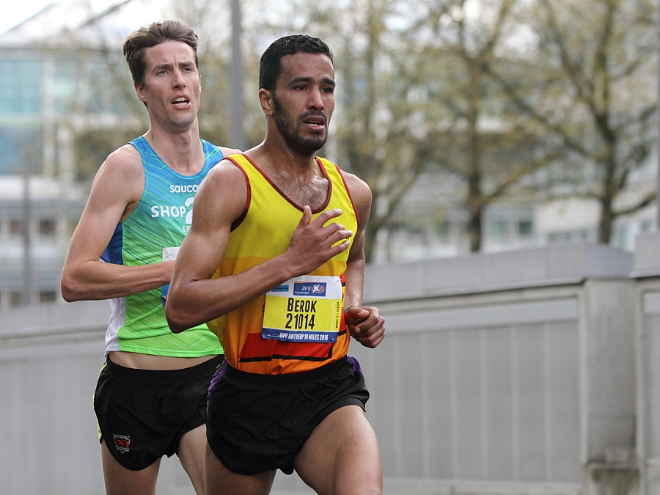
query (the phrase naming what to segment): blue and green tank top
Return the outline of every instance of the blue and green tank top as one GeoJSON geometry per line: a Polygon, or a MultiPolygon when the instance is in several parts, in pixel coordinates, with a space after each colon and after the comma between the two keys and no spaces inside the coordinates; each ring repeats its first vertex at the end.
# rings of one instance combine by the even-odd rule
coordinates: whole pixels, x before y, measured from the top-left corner
{"type": "MultiPolygon", "coordinates": [[[[140,137],[130,142],[141,156],[145,174],[145,182],[142,196],[135,210],[122,222],[118,224],[109,244],[101,257],[102,261],[129,266],[145,265],[174,259],[192,221],[192,208],[195,194],[201,182],[212,167],[225,157],[218,147],[202,140],[205,157],[204,168],[198,173],[191,176],[181,175],[169,167],[156,153],[144,137],[140,137]]],[[[204,324],[175,335],[169,328],[165,316],[165,307],[168,285],[148,291],[110,300],[111,314],[105,340],[105,352],[122,351],[173,357],[196,357],[223,353],[222,347],[214,333],[204,324]]]]}

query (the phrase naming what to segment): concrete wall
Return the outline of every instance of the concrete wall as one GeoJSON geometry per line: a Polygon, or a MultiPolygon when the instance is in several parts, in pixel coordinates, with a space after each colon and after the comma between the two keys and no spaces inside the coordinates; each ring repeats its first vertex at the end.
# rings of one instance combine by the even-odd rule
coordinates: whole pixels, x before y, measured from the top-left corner
{"type": "Polygon", "coordinates": [[[41,495],[52,494],[103,493],[98,448],[95,437],[95,420],[91,406],[95,380],[103,360],[103,335],[109,311],[107,302],[25,308],[0,313],[0,427],[3,440],[0,450],[0,481],[3,493],[9,495],[28,494],[41,495]]]}
{"type": "Polygon", "coordinates": [[[379,351],[390,350],[392,383],[377,388],[387,370],[372,371],[367,363],[367,378],[377,377],[372,419],[384,452],[385,472],[404,487],[402,493],[423,493],[406,480],[419,479],[432,484],[440,480],[437,491],[474,491],[475,482],[498,485],[500,491],[521,493],[578,491],[585,484],[583,468],[611,460],[612,452],[624,457],[634,448],[635,404],[634,385],[634,282],[627,277],[633,265],[629,254],[597,245],[575,244],[451,260],[440,260],[395,267],[370,267],[366,296],[388,316],[388,339],[379,351]],[[383,425],[381,409],[409,408],[383,425]]]}
{"type": "Polygon", "coordinates": [[[637,238],[637,249],[635,254],[633,275],[637,282],[636,300],[637,308],[636,315],[637,389],[637,438],[636,453],[642,473],[641,479],[642,493],[650,495],[660,494],[660,255],[660,233],[642,235],[637,238]]]}
{"type": "MultiPolygon", "coordinates": [[[[655,436],[644,445],[660,460],[660,424],[642,426],[635,413],[643,390],[651,417],[655,401],[660,408],[660,388],[639,386],[639,375],[660,375],[660,364],[647,371],[636,361],[636,335],[642,335],[647,321],[639,318],[640,297],[647,302],[649,315],[660,326],[660,282],[655,289],[657,296],[639,292],[642,281],[630,277],[634,265],[631,254],[596,245],[577,244],[485,255],[384,266],[369,266],[366,273],[365,302],[378,306],[387,319],[387,338],[375,351],[352,344],[351,353],[361,361],[372,394],[367,413],[377,433],[383,457],[386,494],[479,493],[555,494],[604,493],[620,494],[635,490],[639,477],[635,454],[640,455],[636,432],[652,430],[655,436]]],[[[104,301],[0,312],[0,422],[5,441],[0,453],[0,479],[3,494],[103,494],[99,455],[91,399],[103,352],[103,332],[109,311],[104,301]]],[[[192,493],[189,483],[175,460],[164,461],[158,494],[192,493]]],[[[296,476],[277,474],[273,493],[311,493],[296,476]]],[[[637,354],[655,354],[650,345],[639,344],[637,354]]]]}
{"type": "MultiPolygon", "coordinates": [[[[104,360],[104,336],[110,311],[107,300],[33,307],[0,312],[0,435],[3,440],[0,450],[0,495],[103,495],[104,490],[100,458],[100,451],[92,402],[97,377],[104,360]]],[[[167,458],[162,464],[157,495],[176,495],[189,493],[190,482],[177,461],[167,458]]]]}

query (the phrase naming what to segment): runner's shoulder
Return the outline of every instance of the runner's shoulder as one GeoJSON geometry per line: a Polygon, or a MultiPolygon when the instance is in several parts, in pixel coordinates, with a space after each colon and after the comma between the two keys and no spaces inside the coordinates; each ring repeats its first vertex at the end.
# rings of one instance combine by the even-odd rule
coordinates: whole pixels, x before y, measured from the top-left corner
{"type": "Polygon", "coordinates": [[[342,170],[342,174],[344,178],[347,188],[356,202],[369,204],[370,206],[372,199],[372,193],[370,188],[366,181],[363,180],[356,175],[352,173],[342,170]]]}
{"type": "Polygon", "coordinates": [[[127,174],[143,173],[142,160],[138,151],[132,146],[127,144],[110,153],[100,168],[105,169],[109,172],[120,174],[127,174]]]}
{"type": "Polygon", "coordinates": [[[205,180],[207,182],[213,185],[224,188],[231,187],[235,187],[245,183],[245,176],[242,169],[236,165],[233,161],[227,158],[224,158],[210,170],[205,180]]]}

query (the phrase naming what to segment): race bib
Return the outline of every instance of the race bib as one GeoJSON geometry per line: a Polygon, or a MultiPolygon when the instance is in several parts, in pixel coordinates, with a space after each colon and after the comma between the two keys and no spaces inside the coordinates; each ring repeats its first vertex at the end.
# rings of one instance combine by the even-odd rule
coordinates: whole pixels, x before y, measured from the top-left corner
{"type": "Polygon", "coordinates": [[[277,287],[266,294],[262,332],[262,338],[286,341],[330,343],[336,342],[340,325],[342,301],[342,285],[339,276],[312,276],[308,275],[292,279],[277,287]]]}
{"type": "MultiPolygon", "coordinates": [[[[166,247],[162,249],[162,261],[175,261],[180,248],[178,247],[166,247]]],[[[169,288],[169,283],[161,288],[161,297],[162,305],[165,306],[168,292],[169,288]]]]}

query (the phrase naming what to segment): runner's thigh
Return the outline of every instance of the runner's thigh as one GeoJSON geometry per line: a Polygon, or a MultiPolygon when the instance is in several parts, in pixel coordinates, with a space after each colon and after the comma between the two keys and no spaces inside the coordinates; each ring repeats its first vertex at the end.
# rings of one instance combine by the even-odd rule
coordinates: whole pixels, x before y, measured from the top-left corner
{"type": "Polygon", "coordinates": [[[296,458],[294,466],[300,477],[320,495],[380,495],[382,491],[382,470],[380,454],[376,436],[361,407],[349,405],[336,410],[323,420],[315,429],[296,458]]]}

